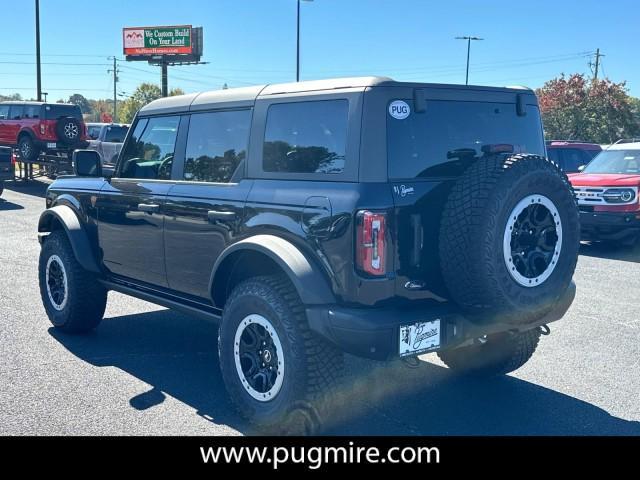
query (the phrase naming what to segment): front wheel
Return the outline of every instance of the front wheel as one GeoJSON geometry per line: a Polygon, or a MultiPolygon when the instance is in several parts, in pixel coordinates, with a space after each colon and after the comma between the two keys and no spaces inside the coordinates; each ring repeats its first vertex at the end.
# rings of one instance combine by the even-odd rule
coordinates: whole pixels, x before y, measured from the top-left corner
{"type": "Polygon", "coordinates": [[[311,331],[308,326],[303,306],[297,294],[287,277],[280,275],[257,277],[244,281],[235,288],[226,303],[219,332],[219,355],[221,372],[231,399],[241,416],[270,433],[287,434],[310,434],[319,427],[329,393],[341,374],[343,363],[342,354],[311,331]]]}
{"type": "Polygon", "coordinates": [[[49,234],[45,240],[39,257],[39,284],[42,301],[49,320],[59,330],[70,333],[83,333],[93,330],[101,321],[105,310],[107,298],[107,291],[97,280],[94,275],[83,269],[76,259],[71,246],[65,232],[60,229],[49,234]]]}
{"type": "Polygon", "coordinates": [[[541,333],[539,328],[521,332],[506,332],[488,335],[475,341],[475,344],[438,352],[439,358],[452,370],[458,373],[482,377],[504,375],[516,370],[522,366],[531,358],[537,347],[541,333]]]}

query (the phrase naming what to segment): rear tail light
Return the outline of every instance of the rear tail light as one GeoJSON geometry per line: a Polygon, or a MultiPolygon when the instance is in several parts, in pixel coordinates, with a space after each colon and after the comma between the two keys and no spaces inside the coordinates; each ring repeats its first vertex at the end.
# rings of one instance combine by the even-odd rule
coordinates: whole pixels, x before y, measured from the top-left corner
{"type": "Polygon", "coordinates": [[[41,123],[40,126],[40,131],[41,135],[45,135],[46,133],[46,125],[43,123],[41,123]]]}
{"type": "Polygon", "coordinates": [[[357,215],[356,262],[360,271],[373,276],[381,276],[386,274],[386,242],[385,238],[386,224],[386,216],[381,213],[375,213],[368,211],[360,211],[357,215]]]}

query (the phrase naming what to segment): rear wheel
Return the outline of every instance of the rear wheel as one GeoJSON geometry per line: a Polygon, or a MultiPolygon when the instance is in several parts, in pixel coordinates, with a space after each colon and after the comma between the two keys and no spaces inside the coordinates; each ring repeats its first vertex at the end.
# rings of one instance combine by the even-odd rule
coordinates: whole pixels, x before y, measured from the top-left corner
{"type": "Polygon", "coordinates": [[[39,155],[39,151],[36,146],[32,138],[28,135],[23,135],[19,140],[18,147],[20,154],[21,158],[26,161],[32,161],[36,159],[39,155]]]}
{"type": "Polygon", "coordinates": [[[107,299],[107,290],[99,283],[94,275],[83,269],[76,259],[68,239],[64,231],[59,230],[49,233],[42,247],[39,260],[39,284],[42,301],[50,321],[59,330],[70,333],[84,333],[92,330],[99,324],[103,317],[107,299]]]}
{"type": "Polygon", "coordinates": [[[515,371],[522,366],[531,358],[537,347],[541,333],[538,328],[518,333],[506,332],[489,335],[475,341],[473,345],[461,347],[455,349],[438,352],[438,356],[449,368],[458,373],[484,377],[502,375],[515,371]]]}
{"type": "Polygon", "coordinates": [[[219,348],[220,366],[225,384],[233,403],[242,416],[268,432],[282,434],[309,434],[316,430],[325,412],[326,398],[342,373],[343,359],[341,353],[310,331],[298,294],[284,275],[257,277],[244,281],[235,288],[226,303],[219,333],[219,348]]]}

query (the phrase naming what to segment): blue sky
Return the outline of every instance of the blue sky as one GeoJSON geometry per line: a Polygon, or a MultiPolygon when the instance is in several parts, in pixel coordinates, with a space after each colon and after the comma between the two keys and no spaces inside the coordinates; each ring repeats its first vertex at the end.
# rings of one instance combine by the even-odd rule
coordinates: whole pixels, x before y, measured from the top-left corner
{"type": "MultiPolygon", "coordinates": [[[[640,96],[640,63],[637,58],[640,2],[632,0],[567,0],[518,2],[498,0],[446,0],[319,0],[301,3],[301,79],[374,74],[405,80],[444,83],[464,83],[466,43],[453,38],[460,35],[474,35],[486,38],[472,45],[470,83],[490,85],[526,85],[534,87],[561,73],[590,73],[589,54],[599,47],[604,55],[601,72],[615,81],[626,80],[632,95],[640,96]]],[[[49,93],[49,101],[67,97],[75,91],[93,99],[113,96],[107,57],[114,54],[122,58],[121,29],[125,26],[187,24],[204,27],[204,58],[208,65],[169,68],[169,85],[189,92],[220,88],[225,83],[232,87],[295,80],[295,38],[296,0],[109,0],[105,1],[41,0],[41,36],[43,68],[43,90],[49,93]]],[[[0,0],[4,40],[0,47],[0,94],[20,92],[25,97],[35,96],[33,0],[0,0]]],[[[141,62],[122,62],[118,91],[129,95],[141,81],[159,82],[160,70],[141,62]]]]}

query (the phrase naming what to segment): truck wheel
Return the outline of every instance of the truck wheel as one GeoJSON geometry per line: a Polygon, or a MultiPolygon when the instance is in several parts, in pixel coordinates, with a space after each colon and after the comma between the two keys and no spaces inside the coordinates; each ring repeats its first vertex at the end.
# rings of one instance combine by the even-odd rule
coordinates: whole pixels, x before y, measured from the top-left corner
{"type": "Polygon", "coordinates": [[[70,333],[84,333],[92,330],[99,324],[103,317],[107,299],[107,291],[96,279],[94,275],[83,269],[76,259],[65,232],[59,230],[50,233],[43,244],[39,259],[39,282],[42,301],[50,321],[59,330],[70,333]]]}
{"type": "Polygon", "coordinates": [[[289,279],[282,275],[253,277],[236,286],[226,303],[219,332],[219,360],[223,379],[232,401],[242,417],[270,433],[285,434],[310,434],[317,428],[324,413],[322,404],[341,375],[343,367],[343,358],[340,352],[310,331],[305,317],[304,308],[289,279]]]}
{"type": "Polygon", "coordinates": [[[540,318],[551,310],[569,286],[577,262],[580,233],[578,211],[573,192],[566,176],[556,165],[541,156],[519,154],[510,156],[494,155],[482,157],[467,170],[454,186],[445,206],[441,223],[439,244],[442,275],[451,297],[469,314],[470,319],[480,322],[501,321],[516,324],[526,324],[540,318]]]}
{"type": "Polygon", "coordinates": [[[462,374],[485,377],[503,375],[516,370],[522,366],[531,358],[537,347],[541,332],[536,328],[531,330],[516,333],[504,332],[490,335],[478,340],[472,345],[438,352],[439,358],[452,370],[462,374]]]}
{"type": "Polygon", "coordinates": [[[29,135],[23,135],[19,140],[18,147],[20,154],[20,158],[26,161],[31,161],[35,160],[38,156],[39,152],[32,139],[29,135]]]}

